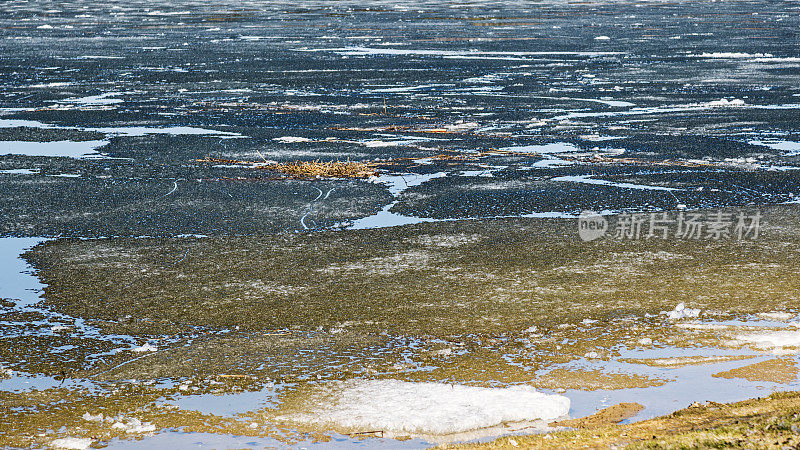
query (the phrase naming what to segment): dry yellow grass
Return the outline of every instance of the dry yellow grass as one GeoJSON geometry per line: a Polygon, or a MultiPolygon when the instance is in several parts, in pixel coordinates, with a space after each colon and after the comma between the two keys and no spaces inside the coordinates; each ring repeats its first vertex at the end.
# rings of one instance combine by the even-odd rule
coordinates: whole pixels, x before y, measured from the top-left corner
{"type": "Polygon", "coordinates": [[[250,161],[232,160],[213,158],[196,159],[196,162],[216,164],[232,164],[245,166],[257,169],[273,170],[297,178],[367,178],[378,174],[370,163],[348,161],[296,161],[285,163],[263,163],[250,161]]]}
{"type": "Polygon", "coordinates": [[[289,163],[282,163],[266,166],[266,168],[297,177],[349,178],[366,178],[377,174],[376,170],[368,164],[359,162],[337,160],[328,162],[314,161],[297,161],[289,163]]]}

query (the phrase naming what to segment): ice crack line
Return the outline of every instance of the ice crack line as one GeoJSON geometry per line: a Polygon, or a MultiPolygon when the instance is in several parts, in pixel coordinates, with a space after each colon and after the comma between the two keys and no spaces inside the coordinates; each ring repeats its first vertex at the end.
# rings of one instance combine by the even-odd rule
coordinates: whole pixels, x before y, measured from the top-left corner
{"type": "Polygon", "coordinates": [[[309,203],[309,208],[307,212],[301,217],[300,222],[304,230],[309,230],[310,228],[306,225],[305,220],[314,210],[314,205],[321,197],[324,200],[328,199],[330,195],[336,188],[329,189],[324,195],[322,190],[316,187],[314,187],[318,192],[317,197],[309,203]]]}
{"type": "Polygon", "coordinates": [[[178,188],[178,181],[183,181],[183,179],[176,179],[178,180],[174,180],[174,185],[172,189],[167,193],[161,196],[160,198],[164,198],[170,195],[175,192],[178,188]]]}

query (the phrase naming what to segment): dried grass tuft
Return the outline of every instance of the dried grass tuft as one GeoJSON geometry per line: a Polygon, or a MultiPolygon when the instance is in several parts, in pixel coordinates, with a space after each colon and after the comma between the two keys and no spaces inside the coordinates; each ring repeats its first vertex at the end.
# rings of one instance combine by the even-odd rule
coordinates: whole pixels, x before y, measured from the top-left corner
{"type": "Polygon", "coordinates": [[[348,178],[366,178],[377,174],[376,170],[368,164],[359,162],[349,161],[335,161],[323,162],[318,160],[316,161],[296,161],[288,163],[281,163],[269,166],[267,168],[297,177],[348,178]]]}
{"type": "Polygon", "coordinates": [[[376,169],[370,163],[357,162],[348,160],[346,161],[297,161],[285,163],[261,163],[249,161],[229,160],[210,158],[196,160],[203,163],[213,163],[236,164],[256,169],[263,169],[275,171],[297,178],[366,178],[377,175],[376,169]]]}

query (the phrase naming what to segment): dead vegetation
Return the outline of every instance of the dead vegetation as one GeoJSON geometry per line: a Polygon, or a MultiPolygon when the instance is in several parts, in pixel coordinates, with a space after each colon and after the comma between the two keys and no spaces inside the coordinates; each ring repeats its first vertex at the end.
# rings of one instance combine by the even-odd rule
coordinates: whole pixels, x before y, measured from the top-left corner
{"type": "Polygon", "coordinates": [[[296,177],[344,178],[367,178],[377,174],[376,170],[366,163],[350,161],[337,161],[323,162],[318,161],[296,161],[288,163],[281,163],[270,166],[270,169],[296,177]]]}
{"type": "Polygon", "coordinates": [[[195,160],[201,163],[220,164],[239,165],[246,168],[260,169],[278,172],[293,178],[366,178],[377,175],[376,169],[369,163],[346,161],[296,161],[284,163],[264,163],[248,161],[208,158],[195,160]]]}

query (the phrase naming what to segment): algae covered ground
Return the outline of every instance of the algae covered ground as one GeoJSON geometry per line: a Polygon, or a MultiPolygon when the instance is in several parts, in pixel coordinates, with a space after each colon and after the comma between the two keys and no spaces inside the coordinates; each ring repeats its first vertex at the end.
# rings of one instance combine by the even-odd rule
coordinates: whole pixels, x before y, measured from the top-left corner
{"type": "MultiPolygon", "coordinates": [[[[604,356],[615,354],[617,343],[635,344],[640,339],[684,341],[662,313],[684,302],[720,320],[773,311],[795,311],[798,286],[794,207],[780,207],[768,216],[769,227],[759,240],[625,242],[611,239],[586,243],[577,237],[575,220],[509,220],[429,224],[393,229],[325,232],[258,237],[155,239],[58,240],[45,243],[27,254],[45,285],[44,305],[76,317],[90,318],[103,332],[146,337],[172,336],[176,343],[165,343],[158,355],[147,358],[147,364],[132,363],[118,369],[114,375],[182,376],[222,370],[281,372],[276,364],[264,365],[250,352],[285,360],[290,371],[302,367],[306,376],[317,376],[324,366],[309,371],[319,350],[308,355],[299,350],[331,346],[325,357],[348,352],[367,358],[379,351],[385,356],[368,365],[366,358],[356,366],[382,373],[397,364],[403,339],[418,340],[416,353],[435,359],[439,350],[447,368],[457,359],[493,358],[508,371],[484,375],[486,381],[544,367],[595,351],[604,356]],[[221,347],[226,355],[213,357],[212,347],[221,347]],[[568,339],[579,331],[582,339],[568,339]]],[[[459,377],[444,368],[411,375],[417,377],[459,377]]],[[[115,358],[98,358],[95,369],[81,368],[87,375],[107,367],[115,358]]],[[[691,332],[696,340],[720,331],[699,327],[691,332]]]]}
{"type": "MultiPolygon", "coordinates": [[[[261,436],[284,443],[331,439],[331,432],[359,437],[422,438],[430,442],[468,441],[481,433],[442,436],[420,430],[407,432],[332,422],[305,421],[313,412],[363,380],[448,383],[481,387],[529,386],[574,397],[572,418],[587,415],[603,404],[582,396],[618,392],[644,403],[639,419],[670,412],[702,398],[702,382],[718,382],[724,398],[745,398],[761,390],[790,389],[798,383],[794,316],[796,309],[798,207],[782,206],[764,209],[764,228],[758,239],[621,241],[610,236],[586,243],[579,238],[575,219],[508,219],[435,223],[396,228],[247,237],[64,239],[45,242],[24,254],[45,286],[38,314],[63,314],[63,325],[36,330],[34,312],[21,313],[8,306],[2,320],[20,331],[3,339],[0,354],[13,370],[69,380],[44,390],[4,393],[4,403],[13,406],[0,435],[2,445],[23,446],[47,442],[65,432],[104,442],[126,435],[124,427],[107,429],[130,415],[158,430],[261,436]],[[242,393],[271,398],[269,405],[256,402],[226,417],[212,408],[203,413],[180,405],[181,399],[204,395],[224,401],[242,393]],[[659,390],[683,386],[691,377],[686,394],[675,394],[676,404],[656,400],[659,390]],[[86,333],[69,317],[79,317],[96,332],[86,333]],[[122,346],[107,337],[128,336],[133,340],[122,346]],[[686,316],[676,316],[676,305],[686,302],[686,316]],[[106,417],[98,422],[85,419],[84,414],[106,417]],[[53,431],[53,423],[64,424],[62,431],[53,431]]],[[[485,432],[485,436],[517,432],[533,425],[511,423],[485,432]]],[[[556,435],[549,439],[586,438],[583,434],[556,435]]],[[[530,429],[546,429],[546,422],[530,429]]]]}

